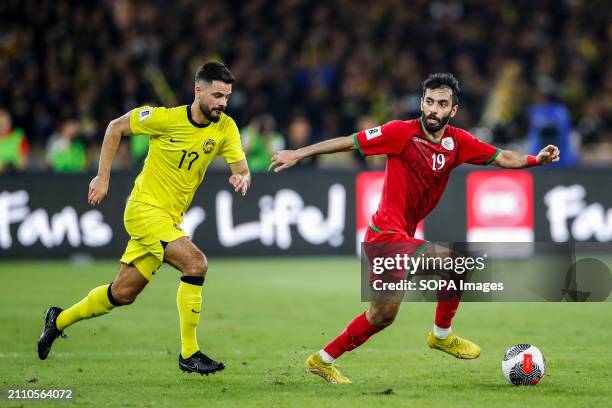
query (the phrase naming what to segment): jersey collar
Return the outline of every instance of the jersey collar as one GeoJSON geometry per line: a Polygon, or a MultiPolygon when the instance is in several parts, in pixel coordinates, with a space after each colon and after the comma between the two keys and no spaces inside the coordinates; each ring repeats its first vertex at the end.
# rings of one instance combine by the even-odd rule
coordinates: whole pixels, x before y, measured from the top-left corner
{"type": "Polygon", "coordinates": [[[187,117],[190,123],[194,126],[199,128],[203,128],[207,127],[210,123],[206,124],[200,124],[196,122],[193,120],[190,107],[192,106],[190,105],[186,105],[187,115],[187,117]]]}

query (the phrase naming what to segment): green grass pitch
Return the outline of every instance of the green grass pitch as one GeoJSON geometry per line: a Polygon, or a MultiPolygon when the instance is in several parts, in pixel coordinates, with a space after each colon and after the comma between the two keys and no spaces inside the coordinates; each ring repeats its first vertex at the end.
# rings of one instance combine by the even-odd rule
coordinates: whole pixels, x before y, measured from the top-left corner
{"type": "MultiPolygon", "coordinates": [[[[303,371],[304,359],[341,331],[347,322],[367,307],[359,301],[359,260],[351,258],[300,258],[225,260],[212,258],[204,290],[204,300],[199,338],[203,351],[226,363],[225,371],[209,377],[181,373],[176,365],[179,348],[178,319],[175,302],[179,273],[165,265],[133,305],[113,310],[109,315],[82,322],[66,330],[68,340],[58,339],[47,361],[39,361],[34,346],[43,325],[42,314],[48,305],[68,306],[82,298],[93,287],[112,280],[119,265],[115,262],[97,262],[89,265],[63,262],[0,262],[0,387],[3,393],[0,406],[33,406],[29,401],[6,401],[6,388],[27,389],[74,388],[75,406],[151,407],[242,406],[370,406],[505,407],[579,407],[608,406],[612,392],[612,304],[524,303],[466,303],[461,306],[454,322],[454,331],[478,343],[483,349],[480,359],[466,362],[427,348],[424,340],[432,324],[434,303],[405,303],[395,324],[340,360],[341,370],[354,381],[349,386],[333,386],[303,371]],[[506,384],[500,371],[501,359],[507,347],[523,341],[537,345],[548,359],[547,375],[537,387],[515,387],[506,384]]],[[[50,406],[49,401],[35,406],[50,406]]]]}

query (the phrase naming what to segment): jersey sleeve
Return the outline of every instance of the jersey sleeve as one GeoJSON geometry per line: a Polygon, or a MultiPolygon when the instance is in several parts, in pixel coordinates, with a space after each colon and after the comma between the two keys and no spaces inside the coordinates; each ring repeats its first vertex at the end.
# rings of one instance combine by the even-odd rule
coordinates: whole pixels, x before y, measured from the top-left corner
{"type": "Polygon", "coordinates": [[[236,163],[246,158],[242,147],[239,130],[234,121],[229,117],[229,123],[225,130],[226,134],[222,147],[219,150],[218,155],[222,156],[228,164],[236,163]]]}
{"type": "Polygon", "coordinates": [[[359,151],[363,156],[385,154],[399,154],[405,145],[409,135],[408,129],[409,125],[405,122],[398,120],[394,120],[377,127],[360,131],[354,134],[355,143],[359,151]]]}
{"type": "Polygon", "coordinates": [[[142,106],[131,111],[130,116],[130,127],[133,135],[141,134],[154,135],[161,135],[165,133],[168,128],[170,123],[168,110],[164,107],[160,107],[142,106]]]}
{"type": "Polygon", "coordinates": [[[458,163],[456,164],[467,163],[477,165],[487,165],[494,161],[502,150],[480,140],[469,133],[461,130],[459,141],[458,163]]]}

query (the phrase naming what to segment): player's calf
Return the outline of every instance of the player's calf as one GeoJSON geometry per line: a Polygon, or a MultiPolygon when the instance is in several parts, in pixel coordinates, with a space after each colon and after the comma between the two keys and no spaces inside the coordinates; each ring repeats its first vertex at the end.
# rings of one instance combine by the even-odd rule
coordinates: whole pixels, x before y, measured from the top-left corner
{"type": "Polygon", "coordinates": [[[373,335],[379,332],[381,329],[372,325],[367,318],[367,312],[364,312],[351,321],[341,333],[321,350],[319,352],[320,357],[324,363],[328,364],[332,363],[344,353],[352,350],[358,347],[368,340],[373,335]]]}
{"type": "Polygon", "coordinates": [[[344,331],[317,353],[323,363],[328,365],[329,370],[320,369],[321,372],[316,372],[313,367],[309,367],[309,363],[307,361],[307,368],[314,373],[323,376],[326,380],[332,381],[328,378],[332,369],[331,364],[344,353],[352,350],[358,347],[364,343],[373,335],[392,324],[399,310],[401,302],[372,302],[370,308],[366,312],[359,315],[348,324],[344,331]]]}
{"type": "Polygon", "coordinates": [[[97,317],[107,314],[115,307],[132,303],[148,282],[140,272],[133,266],[122,263],[119,273],[113,283],[99,286],[90,290],[86,296],[79,302],[64,310],[57,307],[51,307],[45,313],[45,325],[38,341],[38,351],[40,359],[46,359],[56,338],[63,335],[63,331],[71,325],[81,320],[97,317]]]}
{"type": "Polygon", "coordinates": [[[168,243],[164,249],[164,261],[181,271],[182,275],[177,292],[176,300],[179,317],[179,322],[181,337],[181,346],[180,361],[186,361],[192,358],[197,359],[200,353],[197,338],[197,330],[202,310],[202,291],[204,280],[208,267],[206,256],[185,236],[168,243]]]}

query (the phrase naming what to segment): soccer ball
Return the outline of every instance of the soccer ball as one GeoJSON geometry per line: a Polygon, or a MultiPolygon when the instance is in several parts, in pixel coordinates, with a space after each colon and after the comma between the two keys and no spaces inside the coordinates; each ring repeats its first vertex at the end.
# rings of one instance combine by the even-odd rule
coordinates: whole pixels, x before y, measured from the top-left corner
{"type": "Polygon", "coordinates": [[[545,375],[546,363],[544,356],[538,348],[529,344],[519,344],[511,347],[507,350],[502,361],[502,372],[507,382],[516,385],[534,385],[540,382],[545,375]]]}

